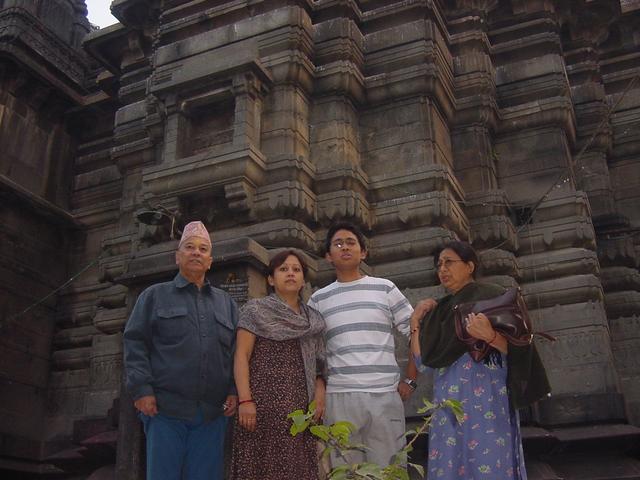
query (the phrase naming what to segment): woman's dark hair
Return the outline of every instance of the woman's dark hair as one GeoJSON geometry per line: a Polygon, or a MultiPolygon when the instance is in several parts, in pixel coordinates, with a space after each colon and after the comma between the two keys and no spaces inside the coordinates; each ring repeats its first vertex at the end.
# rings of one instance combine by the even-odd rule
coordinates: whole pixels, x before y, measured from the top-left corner
{"type": "Polygon", "coordinates": [[[267,270],[267,276],[273,276],[276,269],[280,267],[286,260],[289,256],[293,256],[297,258],[301,265],[303,274],[306,278],[308,267],[301,254],[293,249],[288,249],[280,252],[273,256],[269,263],[267,270]]]}
{"type": "Polygon", "coordinates": [[[331,225],[327,232],[325,242],[325,252],[327,253],[330,251],[331,243],[333,237],[337,231],[341,230],[345,230],[353,233],[356,237],[362,250],[365,251],[367,250],[366,238],[358,226],[350,222],[345,221],[341,221],[335,223],[331,225]]]}
{"type": "Polygon", "coordinates": [[[449,249],[453,251],[465,262],[472,262],[475,268],[473,269],[472,276],[475,280],[477,274],[480,269],[480,263],[476,252],[469,243],[462,241],[450,241],[437,249],[434,253],[434,267],[438,265],[440,255],[445,249],[449,249]]]}

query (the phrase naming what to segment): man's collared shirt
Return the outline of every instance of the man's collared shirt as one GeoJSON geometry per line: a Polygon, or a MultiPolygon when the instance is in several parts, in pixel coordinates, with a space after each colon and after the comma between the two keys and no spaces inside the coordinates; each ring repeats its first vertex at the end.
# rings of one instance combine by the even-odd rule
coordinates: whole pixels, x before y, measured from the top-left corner
{"type": "Polygon", "coordinates": [[[207,280],[200,290],[178,273],[173,281],[154,285],[146,289],[140,294],[125,328],[124,339],[126,378],[127,387],[135,400],[146,395],[155,395],[159,411],[166,415],[187,420],[195,417],[197,410],[201,408],[207,420],[222,414],[222,405],[228,395],[236,393],[233,378],[233,357],[235,346],[235,330],[237,323],[237,306],[229,294],[211,286],[207,280]]]}

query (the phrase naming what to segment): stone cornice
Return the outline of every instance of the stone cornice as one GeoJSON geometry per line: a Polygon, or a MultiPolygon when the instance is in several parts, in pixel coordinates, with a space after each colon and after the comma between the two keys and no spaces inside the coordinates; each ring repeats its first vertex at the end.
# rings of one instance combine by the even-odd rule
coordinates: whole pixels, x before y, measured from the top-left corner
{"type": "Polygon", "coordinates": [[[0,52],[12,57],[20,64],[27,66],[38,75],[51,83],[77,102],[81,103],[80,96],[83,92],[83,87],[86,71],[86,64],[80,53],[65,43],[43,26],[41,22],[27,11],[18,7],[11,7],[0,11],[0,52]],[[38,56],[38,61],[33,61],[34,53],[38,56]]]}
{"type": "Polygon", "coordinates": [[[79,229],[83,227],[70,213],[56,205],[39,197],[0,173],[0,199],[3,206],[14,202],[18,203],[21,207],[26,208],[44,219],[71,229],[79,229]]]}
{"type": "Polygon", "coordinates": [[[94,31],[87,35],[83,41],[83,48],[103,66],[115,74],[119,74],[121,61],[126,49],[128,29],[119,22],[106,28],[94,31]]]}

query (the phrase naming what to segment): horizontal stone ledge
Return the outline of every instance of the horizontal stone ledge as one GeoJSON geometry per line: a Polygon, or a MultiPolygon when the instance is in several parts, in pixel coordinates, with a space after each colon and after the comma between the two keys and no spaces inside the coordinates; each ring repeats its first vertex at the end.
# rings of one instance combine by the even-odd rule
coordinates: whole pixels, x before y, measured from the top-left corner
{"type": "MultiPolygon", "coordinates": [[[[629,439],[640,439],[640,428],[636,426],[627,424],[596,424],[594,425],[576,426],[560,428],[551,430],[551,433],[562,442],[576,442],[590,440],[622,440],[625,445],[630,447],[629,439]]],[[[611,394],[615,397],[617,395],[611,394]]]]}
{"type": "Polygon", "coordinates": [[[174,62],[156,67],[149,81],[149,92],[155,94],[163,94],[167,92],[180,90],[182,98],[192,88],[207,82],[232,79],[235,75],[252,73],[266,85],[270,85],[272,81],[271,73],[259,61],[258,46],[255,41],[249,41],[242,44],[234,44],[210,51],[191,57],[178,59],[174,62]]]}
{"type": "Polygon", "coordinates": [[[126,322],[128,310],[127,307],[117,308],[105,308],[99,307],[93,321],[95,328],[101,332],[107,334],[113,334],[122,331],[126,322]]]}
{"type": "Polygon", "coordinates": [[[91,345],[93,336],[99,333],[97,329],[92,325],[85,326],[74,328],[66,328],[58,331],[54,337],[54,347],[64,349],[76,347],[85,347],[91,345]]]}
{"type": "Polygon", "coordinates": [[[537,405],[539,423],[547,427],[555,427],[564,425],[620,421],[626,422],[623,394],[609,393],[578,395],[553,395],[537,405]]]}
{"type": "MultiPolygon", "coordinates": [[[[127,272],[116,279],[117,282],[130,287],[142,284],[148,284],[158,281],[165,281],[177,272],[177,267],[175,263],[175,253],[178,242],[174,240],[152,246],[134,253],[127,265],[127,272]]],[[[212,247],[213,262],[212,269],[239,263],[248,263],[262,269],[268,262],[267,251],[254,240],[246,236],[248,227],[244,227],[242,236],[237,230],[213,232],[214,241],[212,247]]],[[[257,225],[256,230],[261,227],[257,225]]]]}
{"type": "Polygon", "coordinates": [[[574,275],[561,278],[539,281],[532,283],[522,283],[523,294],[528,305],[532,308],[541,308],[553,306],[557,304],[561,305],[586,302],[591,301],[604,301],[604,296],[602,286],[598,278],[595,275],[588,274],[584,275],[574,275]]]}
{"type": "Polygon", "coordinates": [[[601,278],[605,292],[612,292],[626,290],[631,290],[640,291],[640,273],[637,269],[627,267],[620,266],[616,267],[607,267],[602,269],[601,278]]]}
{"type": "Polygon", "coordinates": [[[101,290],[98,294],[98,298],[96,304],[98,307],[111,308],[116,308],[125,306],[127,293],[127,288],[120,285],[113,285],[101,290]]]}
{"type": "Polygon", "coordinates": [[[567,248],[584,248],[593,251],[596,247],[596,240],[595,233],[590,217],[582,216],[573,216],[562,219],[552,220],[528,225],[519,231],[519,253],[522,255],[533,254],[567,248]]]}
{"type": "Polygon", "coordinates": [[[408,68],[400,69],[390,73],[383,73],[365,78],[366,92],[367,101],[373,105],[415,96],[427,96],[437,102],[447,121],[452,121],[455,111],[455,98],[453,94],[453,84],[452,80],[448,82],[444,81],[443,72],[435,66],[415,66],[408,68]]]}
{"type": "Polygon", "coordinates": [[[255,217],[264,219],[273,217],[277,215],[287,217],[298,217],[302,216],[308,219],[315,219],[316,207],[316,196],[312,190],[301,182],[285,181],[275,183],[270,183],[258,189],[254,198],[253,203],[252,213],[255,217]]]}
{"type": "Polygon", "coordinates": [[[606,327],[591,326],[570,331],[554,332],[555,341],[550,341],[540,337],[536,341],[536,345],[542,358],[555,393],[572,393],[579,392],[590,393],[616,389],[618,380],[613,361],[609,340],[609,336],[606,327]]]}
{"type": "Polygon", "coordinates": [[[395,165],[393,170],[388,169],[381,172],[371,173],[369,177],[369,192],[374,202],[381,202],[399,197],[403,197],[436,191],[445,191],[455,198],[464,198],[464,193],[458,181],[447,166],[436,163],[431,163],[417,168],[413,165],[409,164],[395,165]]]}
{"type": "MultiPolygon", "coordinates": [[[[311,20],[305,10],[298,6],[284,6],[258,15],[249,15],[245,18],[238,19],[231,24],[212,29],[159,48],[156,55],[157,65],[165,65],[184,58],[193,57],[211,51],[221,55],[221,49],[232,43],[237,51],[245,49],[248,43],[260,41],[261,36],[271,36],[275,30],[297,28],[307,32],[311,37],[312,27],[311,20]]],[[[164,36],[174,31],[191,27],[193,23],[200,22],[205,18],[217,16],[227,11],[218,7],[190,16],[184,16],[177,12],[178,19],[171,22],[164,22],[160,27],[160,33],[164,36]]],[[[170,9],[165,15],[171,15],[170,9]]],[[[227,49],[227,54],[234,50],[227,49]]]]}
{"type": "Polygon", "coordinates": [[[379,202],[374,205],[375,225],[385,229],[415,227],[428,225],[448,228],[458,233],[464,238],[469,238],[469,225],[462,209],[452,196],[446,192],[431,192],[413,196],[379,202]]]}
{"type": "Polygon", "coordinates": [[[590,301],[586,302],[559,305],[559,304],[550,307],[538,309],[532,308],[536,305],[529,305],[529,314],[533,324],[534,330],[548,332],[553,334],[560,333],[564,331],[574,331],[594,327],[608,327],[607,319],[603,303],[599,301],[590,301]]]}
{"type": "MultiPolygon", "coordinates": [[[[480,263],[479,267],[481,275],[506,275],[517,278],[520,278],[521,274],[518,261],[512,252],[499,248],[492,249],[486,250],[479,252],[479,257],[480,263]]],[[[502,247],[508,246],[507,244],[502,247]]]]}
{"type": "MultiPolygon", "coordinates": [[[[640,347],[640,333],[636,333],[636,337],[634,338],[617,341],[612,342],[612,351],[615,362],[616,370],[621,377],[637,377],[640,381],[640,357],[638,354],[640,347]]],[[[640,383],[635,387],[636,393],[640,398],[640,383]]]]}
{"type": "Polygon", "coordinates": [[[437,281],[436,272],[433,265],[433,257],[417,257],[408,259],[374,265],[373,269],[375,276],[385,278],[392,281],[400,288],[420,286],[427,284],[432,284],[437,281]]]}
{"type": "Polygon", "coordinates": [[[622,291],[620,292],[608,292],[605,296],[605,304],[607,313],[610,318],[626,317],[636,315],[640,312],[640,291],[622,291]]]}
{"type": "Polygon", "coordinates": [[[534,223],[562,219],[568,217],[573,217],[590,216],[591,212],[589,204],[589,199],[586,193],[582,192],[559,192],[551,191],[540,204],[534,213],[532,219],[534,223]]]}
{"type": "Polygon", "coordinates": [[[372,264],[378,264],[387,262],[431,255],[434,251],[445,243],[456,239],[454,234],[446,229],[439,227],[424,226],[412,229],[404,229],[396,231],[381,232],[380,229],[376,228],[376,235],[369,240],[368,259],[372,264]]]}
{"type": "Polygon", "coordinates": [[[486,217],[470,219],[470,224],[472,235],[472,242],[474,246],[479,249],[488,248],[503,248],[513,250],[517,250],[519,245],[516,228],[510,218],[504,215],[492,215],[486,217]]]}
{"type": "Polygon", "coordinates": [[[214,187],[221,186],[243,180],[255,185],[261,185],[264,181],[266,166],[263,154],[252,147],[241,147],[233,146],[219,151],[215,149],[189,157],[178,159],[173,162],[155,165],[144,170],[143,177],[143,188],[147,193],[159,196],[166,194],[177,195],[183,195],[204,190],[210,190],[214,187]]]}
{"type": "Polygon", "coordinates": [[[52,356],[53,368],[56,370],[79,370],[87,368],[89,365],[89,356],[91,349],[90,347],[80,347],[64,350],[58,350],[53,352],[52,356]]]}
{"type": "Polygon", "coordinates": [[[626,317],[619,317],[614,319],[610,319],[609,322],[611,333],[612,342],[623,341],[629,339],[640,339],[640,311],[634,315],[626,317]]]}
{"type": "Polygon", "coordinates": [[[596,252],[582,248],[565,248],[567,249],[554,250],[547,252],[530,255],[522,255],[518,257],[518,264],[521,269],[522,275],[523,282],[532,282],[573,275],[584,274],[592,274],[597,276],[600,272],[599,265],[596,252]]]}
{"type": "Polygon", "coordinates": [[[373,222],[373,216],[371,211],[371,207],[367,201],[365,194],[353,191],[345,190],[330,192],[317,195],[317,209],[318,221],[324,224],[329,224],[336,220],[347,218],[354,219],[358,222],[370,227],[373,222]]]}

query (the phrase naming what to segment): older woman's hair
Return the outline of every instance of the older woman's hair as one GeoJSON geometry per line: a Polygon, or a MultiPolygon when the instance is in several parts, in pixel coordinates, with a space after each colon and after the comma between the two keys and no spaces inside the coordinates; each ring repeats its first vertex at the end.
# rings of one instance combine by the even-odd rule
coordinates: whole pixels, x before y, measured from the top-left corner
{"type": "Polygon", "coordinates": [[[301,265],[303,274],[306,278],[308,267],[301,254],[293,249],[288,249],[280,252],[273,256],[267,268],[267,276],[273,276],[276,269],[280,267],[287,259],[289,256],[293,256],[297,258],[301,265]]]}
{"type": "Polygon", "coordinates": [[[469,243],[462,241],[450,241],[437,249],[434,253],[434,265],[438,265],[440,255],[445,249],[449,249],[453,251],[465,262],[473,262],[475,268],[473,270],[472,277],[475,278],[481,267],[476,251],[473,248],[469,243]]]}

